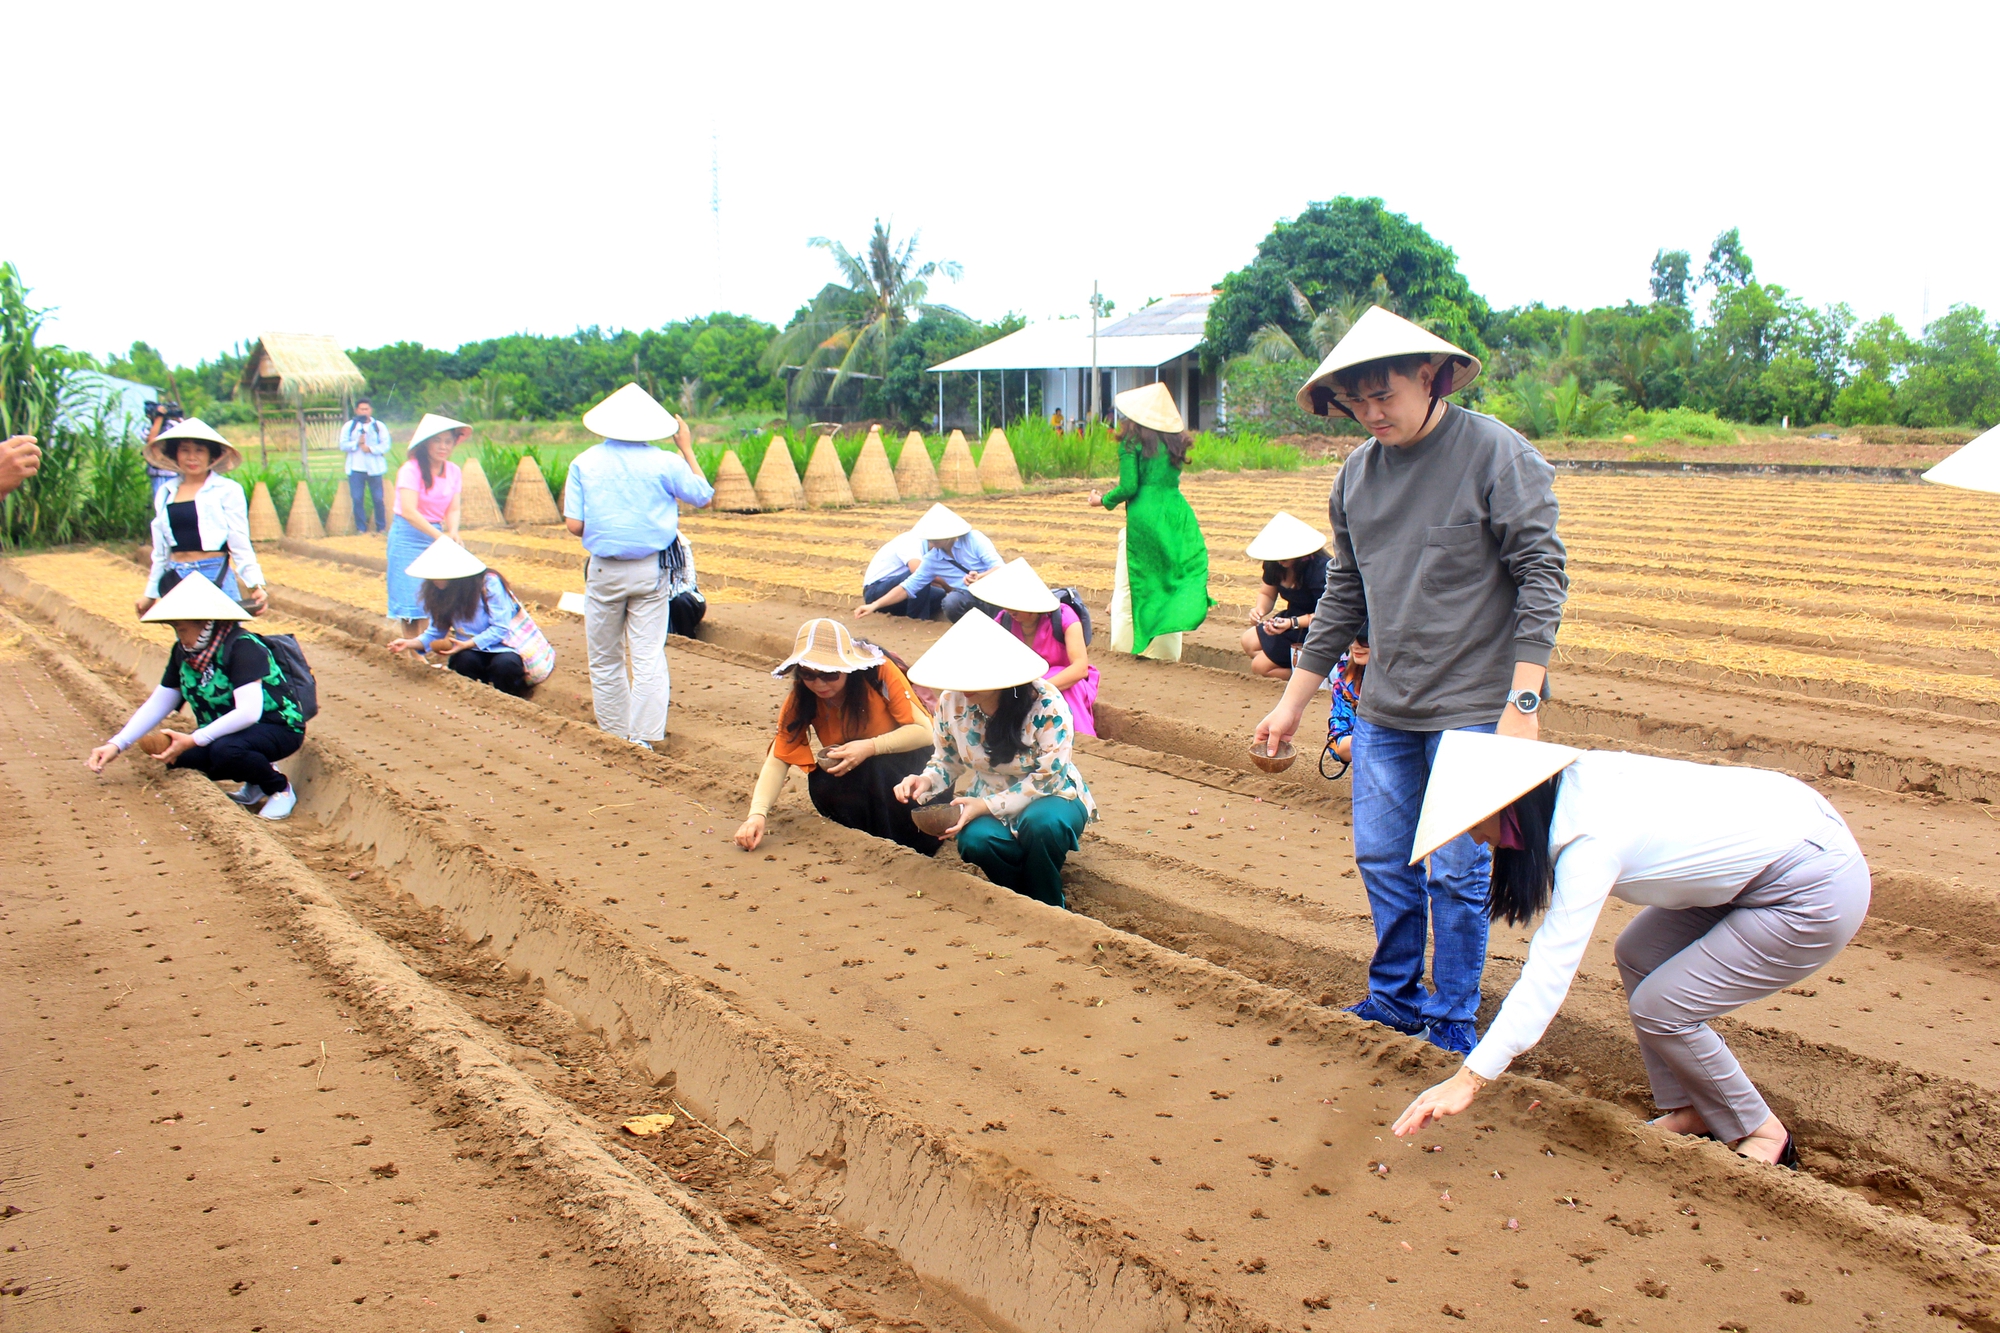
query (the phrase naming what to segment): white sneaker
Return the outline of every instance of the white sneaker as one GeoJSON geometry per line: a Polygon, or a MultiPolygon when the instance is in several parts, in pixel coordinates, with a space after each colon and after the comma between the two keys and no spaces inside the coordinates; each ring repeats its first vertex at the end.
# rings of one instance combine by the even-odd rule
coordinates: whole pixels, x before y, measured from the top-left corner
{"type": "Polygon", "coordinates": [[[293,812],[297,799],[295,787],[289,787],[283,791],[270,796],[264,807],[259,813],[259,817],[269,820],[283,820],[293,812]]]}
{"type": "Polygon", "coordinates": [[[266,795],[260,787],[250,784],[245,784],[238,790],[227,794],[232,801],[244,806],[251,806],[264,799],[266,795]]]}

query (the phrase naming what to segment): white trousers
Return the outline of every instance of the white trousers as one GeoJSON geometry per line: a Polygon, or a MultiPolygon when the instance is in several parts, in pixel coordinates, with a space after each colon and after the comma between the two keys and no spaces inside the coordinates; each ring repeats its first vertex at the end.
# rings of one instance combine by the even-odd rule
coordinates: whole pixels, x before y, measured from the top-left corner
{"type": "MultiPolygon", "coordinates": [[[[1111,648],[1115,651],[1131,654],[1136,637],[1132,614],[1126,548],[1126,529],[1122,527],[1119,532],[1113,594],[1109,609],[1111,620],[1111,648]]],[[[1180,662],[1182,650],[1182,633],[1175,632],[1170,634],[1156,635],[1142,656],[1166,662],[1180,662]]]]}
{"type": "Polygon", "coordinates": [[[651,744],[665,737],[671,686],[664,650],[669,624],[670,601],[666,576],[656,555],[627,560],[590,557],[586,570],[585,628],[595,715],[599,729],[619,737],[651,744]]]}

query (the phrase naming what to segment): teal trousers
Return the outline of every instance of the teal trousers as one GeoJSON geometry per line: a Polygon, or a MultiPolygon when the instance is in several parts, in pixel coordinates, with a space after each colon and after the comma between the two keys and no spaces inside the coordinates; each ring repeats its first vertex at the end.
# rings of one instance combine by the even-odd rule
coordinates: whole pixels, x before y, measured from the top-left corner
{"type": "Polygon", "coordinates": [[[1080,800],[1042,796],[1027,807],[1019,822],[1018,832],[1010,833],[1005,824],[990,815],[977,818],[956,836],[961,859],[982,869],[993,882],[1052,906],[1066,906],[1060,872],[1067,854],[1077,848],[1088,814],[1080,800]]]}

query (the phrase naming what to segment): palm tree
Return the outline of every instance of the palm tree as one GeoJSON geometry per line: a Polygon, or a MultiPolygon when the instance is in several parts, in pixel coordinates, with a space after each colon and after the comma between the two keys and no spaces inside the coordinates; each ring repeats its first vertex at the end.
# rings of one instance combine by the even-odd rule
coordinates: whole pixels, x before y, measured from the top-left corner
{"type": "MultiPolygon", "coordinates": [[[[1328,355],[1372,304],[1394,311],[1397,304],[1383,275],[1378,274],[1366,292],[1351,291],[1335,296],[1325,310],[1316,310],[1308,297],[1294,284],[1288,284],[1291,303],[1298,318],[1308,323],[1307,340],[1320,360],[1328,355]]],[[[1248,355],[1260,362],[1276,362],[1304,358],[1305,354],[1291,335],[1279,324],[1272,322],[1261,326],[1252,337],[1248,355]]]]}
{"type": "Polygon", "coordinates": [[[845,282],[826,284],[797,321],[773,340],[762,359],[766,370],[795,372],[788,388],[788,398],[804,405],[823,397],[833,398],[853,377],[880,378],[887,373],[891,343],[912,318],[935,310],[958,315],[956,309],[927,303],[929,283],[940,276],[956,281],[963,271],[956,261],[915,262],[918,234],[896,245],[889,230],[877,219],[863,259],[853,254],[842,243],[821,236],[810,239],[810,246],[829,251],[845,282]]]}

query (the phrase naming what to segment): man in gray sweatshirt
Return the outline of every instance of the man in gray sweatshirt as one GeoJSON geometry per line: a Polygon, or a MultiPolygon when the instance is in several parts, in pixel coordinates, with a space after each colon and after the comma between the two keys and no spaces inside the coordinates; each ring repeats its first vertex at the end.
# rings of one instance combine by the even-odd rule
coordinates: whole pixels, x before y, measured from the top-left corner
{"type": "Polygon", "coordinates": [[[1479,374],[1478,359],[1377,306],[1360,318],[1298,395],[1302,406],[1321,415],[1338,408],[1373,432],[1341,468],[1329,500],[1334,552],[1323,595],[1282,700],[1257,729],[1258,740],[1274,745],[1295,733],[1306,704],[1364,622],[1370,626],[1371,658],[1356,711],[1352,799],[1355,854],[1378,936],[1367,997],[1349,1011],[1463,1054],[1471,1050],[1487,941],[1490,854],[1463,834],[1416,866],[1407,865],[1430,768],[1442,731],[1467,728],[1537,739],[1538,710],[1568,584],[1550,465],[1523,437],[1495,419],[1443,401],[1479,374]],[[1430,988],[1423,984],[1427,933],[1434,938],[1430,988]]]}

